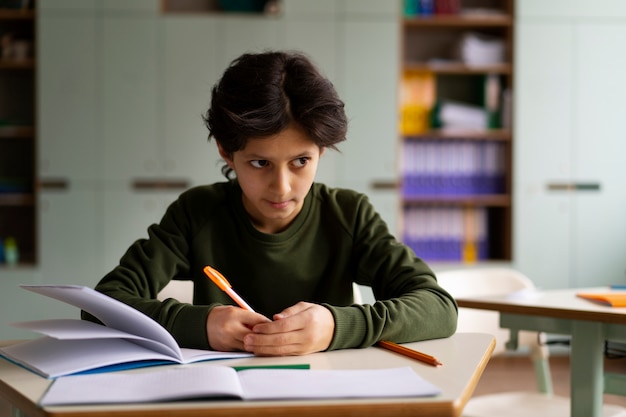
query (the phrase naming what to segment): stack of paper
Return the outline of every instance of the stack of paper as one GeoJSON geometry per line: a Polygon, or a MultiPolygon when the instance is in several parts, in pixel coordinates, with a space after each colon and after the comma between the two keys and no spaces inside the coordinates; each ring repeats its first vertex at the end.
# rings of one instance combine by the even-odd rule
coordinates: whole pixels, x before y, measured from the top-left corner
{"type": "Polygon", "coordinates": [[[479,66],[480,65],[491,65],[505,62],[505,44],[503,40],[476,33],[467,33],[462,38],[459,45],[459,49],[460,59],[467,65],[479,66]]]}

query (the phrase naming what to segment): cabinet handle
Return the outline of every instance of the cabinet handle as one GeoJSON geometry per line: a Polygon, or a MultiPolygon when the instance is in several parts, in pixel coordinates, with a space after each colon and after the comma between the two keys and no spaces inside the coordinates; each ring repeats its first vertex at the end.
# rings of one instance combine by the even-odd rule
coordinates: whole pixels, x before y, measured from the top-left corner
{"type": "Polygon", "coordinates": [[[64,178],[44,178],[38,180],[38,188],[41,190],[64,191],[69,189],[69,180],[64,178]]]}
{"type": "Polygon", "coordinates": [[[566,182],[562,183],[548,183],[546,188],[550,191],[600,191],[601,188],[600,183],[595,182],[583,183],[579,183],[575,182],[569,183],[566,182]]]}
{"type": "Polygon", "coordinates": [[[395,190],[400,188],[398,183],[397,181],[389,180],[376,180],[371,182],[370,187],[375,190],[395,190]]]}
{"type": "Polygon", "coordinates": [[[139,191],[167,191],[184,190],[189,188],[189,180],[171,179],[134,179],[131,183],[132,189],[139,191]]]}

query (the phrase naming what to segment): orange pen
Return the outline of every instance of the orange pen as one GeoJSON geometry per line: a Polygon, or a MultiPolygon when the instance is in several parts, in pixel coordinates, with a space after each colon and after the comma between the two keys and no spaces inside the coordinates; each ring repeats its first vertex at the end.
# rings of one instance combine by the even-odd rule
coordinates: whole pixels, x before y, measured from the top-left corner
{"type": "Polygon", "coordinates": [[[204,273],[223,291],[227,293],[241,308],[254,312],[254,310],[233,290],[231,285],[223,275],[219,271],[207,265],[204,269],[204,273]]]}

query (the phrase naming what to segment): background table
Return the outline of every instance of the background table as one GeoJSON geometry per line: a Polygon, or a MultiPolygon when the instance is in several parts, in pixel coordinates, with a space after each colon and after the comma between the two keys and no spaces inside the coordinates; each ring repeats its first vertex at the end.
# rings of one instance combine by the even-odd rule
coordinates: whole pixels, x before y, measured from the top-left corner
{"type": "MultiPolygon", "coordinates": [[[[194,364],[188,366],[237,365],[276,365],[309,363],[312,369],[369,369],[411,366],[420,375],[441,389],[443,394],[435,397],[417,398],[382,398],[333,400],[265,401],[217,400],[105,406],[38,407],[37,402],[51,382],[5,360],[0,359],[0,398],[30,416],[82,416],[179,416],[192,417],[205,415],[216,416],[252,416],[257,417],[270,416],[327,417],[352,415],[375,416],[422,416],[447,417],[458,416],[472,393],[489,359],[495,345],[494,336],[478,333],[459,333],[449,338],[411,343],[405,345],[437,357],[444,365],[440,367],[434,367],[377,347],[333,351],[295,357],[263,358],[251,358],[194,364]]],[[[127,372],[141,372],[141,369],[127,372]]]]}
{"type": "Polygon", "coordinates": [[[460,307],[499,311],[501,327],[512,329],[512,347],[515,347],[517,331],[526,330],[571,335],[571,395],[571,417],[600,417],[604,392],[622,395],[626,395],[626,379],[620,375],[604,375],[604,345],[606,340],[626,342],[626,308],[616,308],[602,305],[575,296],[580,292],[609,292],[609,287],[520,292],[512,296],[500,296],[456,298],[460,307]]]}

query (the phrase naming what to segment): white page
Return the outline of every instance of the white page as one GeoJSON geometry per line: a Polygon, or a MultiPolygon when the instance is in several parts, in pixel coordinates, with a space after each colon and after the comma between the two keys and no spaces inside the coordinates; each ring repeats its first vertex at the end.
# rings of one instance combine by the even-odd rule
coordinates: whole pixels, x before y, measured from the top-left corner
{"type": "Polygon", "coordinates": [[[137,335],[131,334],[95,323],[77,319],[47,319],[43,320],[24,321],[11,323],[11,326],[29,330],[61,340],[93,338],[124,338],[145,339],[137,335]]]}
{"type": "Polygon", "coordinates": [[[0,348],[0,354],[36,372],[45,377],[55,378],[59,376],[95,369],[106,366],[148,360],[168,361],[173,362],[171,356],[165,355],[152,351],[123,339],[104,339],[62,340],[46,337],[36,339],[0,348]]]}
{"type": "Polygon", "coordinates": [[[174,338],[165,328],[148,316],[130,306],[90,288],[76,285],[21,285],[22,288],[68,303],[88,312],[103,322],[106,326],[120,330],[127,333],[136,334],[145,338],[161,342],[170,349],[175,357],[182,361],[180,349],[174,338]]]}
{"type": "Polygon", "coordinates": [[[438,395],[442,391],[415,373],[410,367],[387,369],[363,370],[311,370],[277,369],[251,369],[238,372],[231,368],[222,366],[179,366],[129,373],[116,373],[70,376],[57,379],[39,401],[42,406],[72,404],[135,403],[218,397],[236,397],[250,400],[334,398],[415,397],[438,395]]]}
{"type": "Polygon", "coordinates": [[[171,349],[159,342],[154,340],[148,339],[95,323],[77,319],[51,319],[47,320],[29,321],[12,323],[12,326],[26,329],[34,331],[56,339],[64,340],[95,339],[109,339],[114,338],[123,339],[127,339],[151,351],[154,351],[166,356],[175,362],[179,362],[183,361],[182,355],[179,357],[172,355],[171,349]]]}
{"type": "Polygon", "coordinates": [[[239,372],[239,377],[246,399],[264,400],[277,399],[356,398],[385,397],[409,397],[432,396],[440,394],[441,390],[415,373],[411,367],[402,368],[353,370],[307,370],[285,369],[250,369],[239,372]]]}
{"type": "Polygon", "coordinates": [[[40,406],[71,404],[95,404],[152,402],[211,397],[233,397],[242,398],[242,394],[236,371],[232,368],[220,366],[197,366],[195,367],[176,367],[160,368],[154,371],[130,373],[116,373],[70,376],[57,379],[40,400],[40,406]]]}

